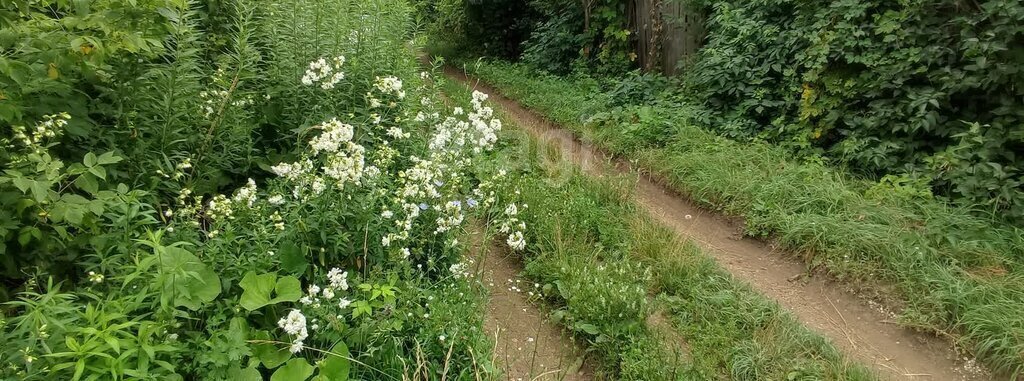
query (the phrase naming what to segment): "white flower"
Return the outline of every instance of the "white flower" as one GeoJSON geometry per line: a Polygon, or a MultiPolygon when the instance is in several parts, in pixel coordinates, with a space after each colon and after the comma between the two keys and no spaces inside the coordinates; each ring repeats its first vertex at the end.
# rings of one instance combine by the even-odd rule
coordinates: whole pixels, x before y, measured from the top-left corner
{"type": "Polygon", "coordinates": [[[336,295],[335,294],[332,288],[328,287],[323,290],[322,293],[323,298],[328,300],[332,299],[336,295]]]}
{"type": "Polygon", "coordinates": [[[291,349],[292,353],[296,353],[302,349],[304,340],[308,337],[308,333],[306,325],[306,318],[298,309],[292,309],[287,316],[279,320],[278,324],[279,328],[282,328],[287,334],[295,336],[291,349]]]}
{"type": "Polygon", "coordinates": [[[347,279],[348,273],[343,271],[338,268],[332,268],[327,275],[329,281],[332,288],[343,290],[347,290],[349,286],[348,287],[347,279]]]}
{"type": "Polygon", "coordinates": [[[391,219],[393,216],[393,212],[389,210],[385,210],[381,213],[381,217],[387,219],[391,219]]]}
{"type": "Polygon", "coordinates": [[[506,243],[513,249],[516,250],[523,250],[525,247],[525,239],[521,231],[517,231],[508,236],[506,243]]]}
{"type": "Polygon", "coordinates": [[[392,76],[388,76],[383,78],[377,76],[374,85],[376,89],[383,93],[396,95],[400,98],[404,98],[404,93],[402,90],[402,84],[401,80],[396,77],[392,76]]]}
{"type": "Polygon", "coordinates": [[[271,204],[274,205],[281,205],[285,203],[284,197],[281,195],[273,195],[269,197],[267,201],[271,204]]]}
{"type": "Polygon", "coordinates": [[[319,125],[312,127],[324,130],[321,134],[310,141],[311,146],[314,154],[318,154],[322,152],[336,152],[341,148],[343,144],[352,140],[354,133],[354,127],[350,125],[340,122],[335,118],[332,119],[319,125]]]}
{"type": "Polygon", "coordinates": [[[343,309],[349,306],[352,302],[346,298],[341,298],[339,301],[338,307],[341,309],[343,309]]]}

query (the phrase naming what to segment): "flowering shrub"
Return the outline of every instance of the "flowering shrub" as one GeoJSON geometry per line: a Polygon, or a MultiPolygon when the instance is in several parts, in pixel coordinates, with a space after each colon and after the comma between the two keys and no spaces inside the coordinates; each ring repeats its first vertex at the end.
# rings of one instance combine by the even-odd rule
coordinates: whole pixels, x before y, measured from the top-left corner
{"type": "MultiPolygon", "coordinates": [[[[142,89],[171,89],[139,101],[161,113],[125,107],[124,121],[148,120],[167,129],[140,128],[130,143],[102,154],[76,153],[80,119],[75,112],[38,116],[35,122],[0,130],[0,247],[6,284],[18,284],[0,297],[5,303],[0,321],[0,379],[291,379],[398,379],[417,367],[435,376],[450,368],[449,377],[462,378],[491,367],[478,297],[460,239],[468,222],[485,210],[479,200],[487,191],[472,169],[489,158],[501,127],[482,93],[473,94],[469,110],[445,108],[436,98],[428,73],[418,73],[405,44],[409,19],[405,3],[391,0],[310,2],[282,0],[256,6],[248,0],[233,0],[208,10],[212,19],[234,21],[227,35],[203,35],[230,53],[212,52],[213,62],[204,62],[192,48],[197,30],[191,3],[149,14],[174,19],[175,32],[166,37],[167,65],[154,63],[142,89]],[[352,19],[332,17],[353,12],[363,17],[352,19]],[[133,163],[118,155],[129,150],[133,163]]],[[[118,76],[129,76],[135,64],[105,67],[118,76]]],[[[134,94],[115,99],[131,105],[134,94]]]]}

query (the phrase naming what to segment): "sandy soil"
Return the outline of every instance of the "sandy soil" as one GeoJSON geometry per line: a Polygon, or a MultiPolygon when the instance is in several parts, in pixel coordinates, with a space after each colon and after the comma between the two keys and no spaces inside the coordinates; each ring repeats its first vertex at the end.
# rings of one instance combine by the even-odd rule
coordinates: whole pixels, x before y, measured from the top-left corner
{"type": "Polygon", "coordinates": [[[477,236],[474,240],[476,249],[475,259],[481,281],[489,289],[490,297],[485,318],[485,328],[495,341],[494,357],[506,381],[552,381],[556,380],[573,381],[584,381],[594,379],[590,369],[585,362],[585,354],[581,346],[574,342],[559,325],[548,320],[548,314],[531,301],[531,292],[535,292],[533,283],[518,276],[523,266],[508,251],[498,245],[481,243],[482,239],[477,236]]]}

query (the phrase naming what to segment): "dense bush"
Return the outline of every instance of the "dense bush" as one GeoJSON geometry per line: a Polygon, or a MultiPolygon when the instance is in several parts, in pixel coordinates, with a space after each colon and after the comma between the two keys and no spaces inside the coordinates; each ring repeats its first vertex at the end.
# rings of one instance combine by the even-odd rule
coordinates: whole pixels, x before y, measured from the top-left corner
{"type": "Polygon", "coordinates": [[[421,18],[426,22],[436,44],[447,44],[457,49],[458,55],[481,55],[529,62],[546,71],[564,74],[576,69],[593,71],[605,74],[622,74],[635,67],[636,56],[633,52],[634,41],[629,26],[628,12],[629,2],[620,0],[571,1],[567,0],[510,0],[488,1],[453,0],[416,0],[416,7],[421,18]]]}
{"type": "Polygon", "coordinates": [[[811,153],[822,153],[868,174],[906,173],[910,178],[924,178],[940,194],[987,206],[989,210],[1018,219],[1024,217],[1024,157],[1024,70],[1024,5],[1016,1],[913,0],[909,1],[847,0],[812,2],[786,0],[705,2],[709,13],[707,42],[695,64],[686,70],[691,98],[706,105],[705,124],[730,137],[768,139],[811,153]]]}
{"type": "Polygon", "coordinates": [[[444,106],[407,44],[411,31],[411,10],[404,1],[215,0],[198,2],[150,0],[146,1],[43,2],[15,1],[0,5],[0,228],[0,379],[290,380],[401,379],[474,379],[490,370],[490,347],[482,330],[479,290],[461,273],[463,225],[478,211],[503,208],[472,194],[490,181],[472,171],[488,157],[501,125],[477,93],[465,112],[444,106]]]}

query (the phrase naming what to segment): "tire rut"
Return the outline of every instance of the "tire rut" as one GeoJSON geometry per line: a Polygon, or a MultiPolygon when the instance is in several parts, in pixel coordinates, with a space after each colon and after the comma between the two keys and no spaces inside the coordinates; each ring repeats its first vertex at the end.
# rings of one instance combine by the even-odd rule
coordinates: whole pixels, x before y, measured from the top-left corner
{"type": "Polygon", "coordinates": [[[903,328],[894,323],[892,314],[868,303],[834,282],[816,277],[796,281],[807,273],[806,266],[763,242],[744,237],[741,228],[725,217],[702,208],[660,185],[655,179],[637,172],[624,161],[611,158],[599,149],[578,140],[574,134],[508,98],[489,86],[471,79],[465,74],[451,67],[445,67],[445,75],[468,86],[490,94],[491,98],[516,125],[543,141],[556,144],[563,153],[587,173],[594,176],[631,175],[636,177],[635,197],[640,205],[661,223],[671,228],[677,235],[697,243],[734,277],[745,282],[761,294],[775,301],[795,316],[801,323],[829,339],[848,356],[875,370],[885,380],[984,380],[990,377],[983,372],[964,369],[963,361],[948,341],[903,328]]]}

